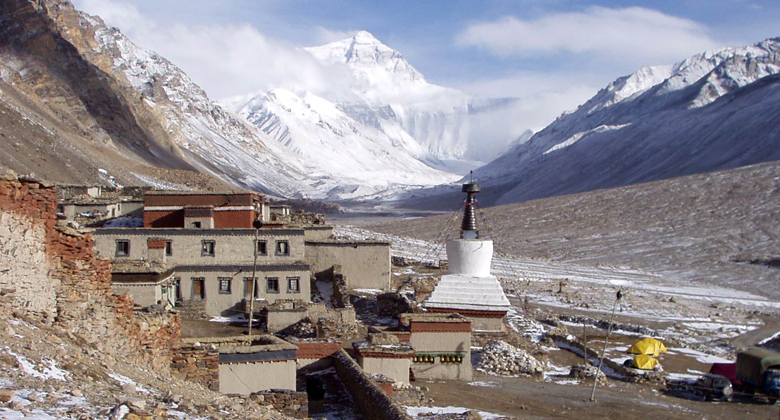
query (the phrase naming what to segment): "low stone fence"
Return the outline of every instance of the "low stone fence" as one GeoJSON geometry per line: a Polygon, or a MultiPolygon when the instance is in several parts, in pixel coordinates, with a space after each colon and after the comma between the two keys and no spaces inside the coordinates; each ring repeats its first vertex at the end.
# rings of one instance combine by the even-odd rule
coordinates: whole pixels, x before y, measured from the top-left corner
{"type": "Polygon", "coordinates": [[[254,400],[263,405],[269,405],[286,415],[297,418],[308,418],[308,397],[306,392],[299,392],[288,390],[284,390],[270,389],[272,390],[258,392],[250,395],[250,399],[254,400]]]}
{"type": "Polygon", "coordinates": [[[373,381],[343,349],[333,355],[336,371],[340,379],[353,398],[358,409],[364,417],[374,420],[411,420],[410,416],[385,393],[377,383],[373,381]]]}
{"type": "MultiPolygon", "coordinates": [[[[628,372],[624,366],[605,357],[604,360],[602,370],[608,377],[616,379],[627,380],[631,377],[637,376],[635,374],[628,372]]],[[[581,342],[575,338],[574,340],[568,340],[566,336],[558,335],[548,335],[549,338],[553,340],[558,347],[571,351],[581,357],[585,348],[581,342]]],[[[588,358],[592,365],[597,366],[600,357],[600,353],[593,349],[587,347],[588,358]]]]}

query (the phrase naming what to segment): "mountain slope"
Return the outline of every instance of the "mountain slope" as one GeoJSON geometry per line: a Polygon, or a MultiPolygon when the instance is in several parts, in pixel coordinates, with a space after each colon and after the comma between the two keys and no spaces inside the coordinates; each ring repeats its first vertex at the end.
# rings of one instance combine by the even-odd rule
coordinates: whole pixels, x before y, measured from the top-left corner
{"type": "Polygon", "coordinates": [[[522,144],[475,172],[481,183],[501,190],[494,202],[505,203],[637,183],[709,171],[732,168],[780,158],[780,75],[780,39],[771,39],[748,47],[703,53],[671,66],[645,68],[632,75],[616,80],[575,111],[563,116],[522,144]]]}
{"type": "Polygon", "coordinates": [[[229,113],[213,101],[179,69],[160,56],[136,46],[117,30],[106,26],[99,18],[80,13],[67,1],[8,0],[0,4],[0,99],[6,107],[43,127],[37,135],[29,130],[19,135],[25,142],[37,146],[60,144],[44,151],[46,158],[24,157],[23,152],[3,146],[3,165],[24,172],[34,169],[38,174],[58,181],[77,182],[117,182],[125,184],[157,185],[155,179],[187,184],[188,180],[195,180],[193,188],[214,187],[224,188],[227,183],[287,196],[305,196],[315,190],[297,158],[288,156],[285,150],[254,127],[229,113]],[[78,167],[68,172],[61,168],[78,167]],[[110,173],[108,180],[101,174],[110,173]]]}
{"type": "MultiPolygon", "coordinates": [[[[483,209],[491,228],[480,221],[481,235],[496,240],[496,252],[581,264],[603,264],[634,268],[661,276],[659,282],[671,282],[683,287],[693,283],[706,283],[735,288],[775,299],[780,298],[780,270],[775,266],[780,250],[780,224],[776,223],[780,198],[780,162],[775,161],[728,170],[700,174],[634,185],[516,203],[483,209]]],[[[409,218],[368,228],[376,231],[434,241],[450,221],[449,215],[408,220],[409,218]]],[[[451,204],[463,197],[457,188],[454,192],[451,204]]],[[[483,201],[482,191],[477,198],[483,201]]]]}
{"type": "Polygon", "coordinates": [[[310,179],[317,183],[316,198],[339,199],[359,198],[383,193],[388,190],[432,185],[455,181],[459,176],[438,171],[423,164],[414,154],[425,154],[414,139],[404,132],[382,120],[373,126],[367,126],[355,120],[331,103],[308,92],[299,95],[284,89],[276,89],[268,93],[257,96],[242,106],[238,113],[286,148],[287,152],[299,156],[310,179]]]}

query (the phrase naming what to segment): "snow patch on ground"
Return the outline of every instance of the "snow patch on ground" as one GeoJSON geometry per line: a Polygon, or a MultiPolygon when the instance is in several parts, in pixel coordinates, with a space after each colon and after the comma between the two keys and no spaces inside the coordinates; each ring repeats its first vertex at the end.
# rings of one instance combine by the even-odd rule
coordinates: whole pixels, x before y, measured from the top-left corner
{"type": "MultiPolygon", "coordinates": [[[[471,410],[464,407],[449,406],[445,407],[411,407],[407,406],[404,407],[409,415],[415,418],[422,414],[428,413],[443,414],[460,414],[471,410]]],[[[479,411],[479,413],[483,420],[492,420],[506,417],[501,415],[489,412],[479,411]]]]}
{"type": "Polygon", "coordinates": [[[2,348],[9,354],[17,359],[22,369],[22,371],[28,375],[45,380],[52,379],[61,381],[65,381],[67,376],[71,374],[68,371],[58,368],[56,362],[52,360],[43,360],[39,368],[40,370],[23,355],[18,354],[14,352],[7,347],[2,348]]]}

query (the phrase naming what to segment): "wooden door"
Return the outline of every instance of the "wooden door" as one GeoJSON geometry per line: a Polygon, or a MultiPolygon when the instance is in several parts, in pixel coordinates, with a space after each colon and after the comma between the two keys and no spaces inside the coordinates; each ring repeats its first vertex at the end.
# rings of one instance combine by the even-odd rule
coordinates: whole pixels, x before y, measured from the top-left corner
{"type": "Polygon", "coordinates": [[[193,299],[204,299],[204,279],[193,279],[193,299]]]}

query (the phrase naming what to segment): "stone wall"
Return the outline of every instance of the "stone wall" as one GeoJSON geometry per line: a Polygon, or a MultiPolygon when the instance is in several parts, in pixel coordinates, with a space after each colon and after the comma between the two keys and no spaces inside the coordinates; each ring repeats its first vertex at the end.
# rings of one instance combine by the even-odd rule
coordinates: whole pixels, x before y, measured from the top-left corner
{"type": "Polygon", "coordinates": [[[390,290],[390,244],[386,242],[373,242],[361,241],[349,242],[327,241],[305,241],[305,260],[311,267],[312,273],[319,278],[323,276],[328,276],[334,265],[341,265],[341,271],[348,280],[349,289],[377,289],[385,291],[390,290]]]}
{"type": "Polygon", "coordinates": [[[14,290],[14,306],[20,306],[53,320],[56,315],[56,290],[60,285],[53,279],[49,279],[48,274],[51,269],[51,265],[45,253],[46,235],[45,227],[32,224],[29,218],[7,211],[1,210],[6,207],[0,202],[0,239],[0,273],[0,289],[14,290]]]}
{"type": "Polygon", "coordinates": [[[306,392],[299,392],[288,390],[281,390],[273,389],[268,391],[263,391],[250,395],[250,399],[254,400],[264,405],[270,405],[282,413],[295,418],[308,418],[308,397],[306,392]]]}
{"type": "Polygon", "coordinates": [[[364,417],[376,420],[411,420],[410,416],[385,393],[377,383],[373,381],[343,349],[334,354],[334,363],[338,376],[348,391],[352,396],[358,409],[364,417]]]}
{"type": "Polygon", "coordinates": [[[13,285],[0,283],[0,288],[14,291],[6,294],[29,316],[41,316],[46,322],[53,322],[103,352],[116,356],[141,360],[156,368],[167,369],[171,354],[171,346],[177,345],[180,335],[179,319],[175,314],[165,313],[153,316],[134,312],[132,299],[125,296],[114,296],[111,290],[110,262],[97,258],[93,250],[93,238],[76,230],[56,225],[57,191],[52,185],[12,174],[0,175],[0,255],[3,262],[1,282],[14,281],[13,285]],[[40,270],[46,267],[46,275],[40,270]]]}
{"type": "Polygon", "coordinates": [[[174,349],[171,361],[171,369],[174,377],[182,380],[186,380],[200,384],[207,388],[215,391],[219,391],[219,352],[215,347],[211,346],[186,346],[174,349]]]}

